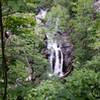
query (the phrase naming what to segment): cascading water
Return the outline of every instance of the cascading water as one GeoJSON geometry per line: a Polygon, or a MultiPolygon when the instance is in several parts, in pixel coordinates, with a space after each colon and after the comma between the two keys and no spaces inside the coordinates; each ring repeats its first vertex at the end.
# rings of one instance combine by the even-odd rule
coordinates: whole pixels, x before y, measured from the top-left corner
{"type": "MultiPolygon", "coordinates": [[[[65,56],[62,50],[63,50],[62,48],[62,44],[63,38],[57,33],[58,29],[59,21],[60,20],[58,16],[56,19],[55,25],[56,23],[54,30],[54,32],[50,33],[46,32],[48,33],[45,34],[47,38],[46,43],[47,41],[47,47],[48,51],[50,51],[49,57],[48,58],[51,68],[51,73],[49,73],[49,76],[51,76],[55,75],[59,77],[63,77],[65,73],[63,72],[65,72],[64,69],[64,60],[65,62],[64,58],[65,56]],[[58,38],[59,37],[61,38],[58,38]]],[[[38,15],[36,15],[36,23],[37,21],[36,30],[37,32],[37,25],[39,29],[41,26],[45,27],[49,27],[51,22],[50,23],[50,18],[49,21],[45,24],[41,21],[44,20],[46,16],[47,12],[47,10],[40,9],[40,13],[39,11],[38,15]]]]}
{"type": "Polygon", "coordinates": [[[63,55],[61,49],[57,43],[53,43],[51,46],[51,48],[49,48],[51,51],[49,59],[51,67],[52,70],[54,75],[57,75],[61,77],[63,76],[63,55]]]}
{"type": "MultiPolygon", "coordinates": [[[[63,54],[61,48],[59,44],[59,42],[57,42],[56,35],[58,33],[55,33],[55,36],[54,33],[50,34],[54,36],[51,36],[49,34],[51,33],[48,33],[46,34],[48,43],[47,45],[49,46],[47,46],[50,51],[51,51],[50,55],[49,60],[51,66],[52,74],[48,74],[51,75],[49,76],[56,75],[60,77],[62,77],[64,75],[63,72],[63,54]]],[[[56,31],[54,32],[58,31],[58,29],[59,17],[56,18],[56,23],[54,31],[56,31]]]]}
{"type": "Polygon", "coordinates": [[[37,16],[36,14],[36,18],[37,24],[42,24],[41,20],[45,19],[45,17],[47,13],[47,11],[42,9],[40,9],[40,12],[39,12],[37,16]]]}

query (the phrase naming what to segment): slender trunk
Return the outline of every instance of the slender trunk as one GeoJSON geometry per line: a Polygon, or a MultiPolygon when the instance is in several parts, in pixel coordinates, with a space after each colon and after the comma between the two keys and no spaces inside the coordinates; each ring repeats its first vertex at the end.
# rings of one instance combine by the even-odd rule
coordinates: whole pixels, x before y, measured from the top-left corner
{"type": "Polygon", "coordinates": [[[3,71],[4,85],[4,91],[3,100],[7,100],[7,67],[5,55],[5,44],[4,39],[3,28],[2,15],[2,5],[0,0],[0,29],[1,37],[1,41],[2,55],[2,67],[3,71]]]}

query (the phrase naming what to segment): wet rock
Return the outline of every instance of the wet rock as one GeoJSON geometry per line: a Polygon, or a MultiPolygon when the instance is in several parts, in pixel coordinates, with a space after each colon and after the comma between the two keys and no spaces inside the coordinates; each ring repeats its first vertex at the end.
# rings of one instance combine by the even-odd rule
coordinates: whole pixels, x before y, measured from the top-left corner
{"type": "Polygon", "coordinates": [[[96,0],[94,4],[94,8],[96,12],[100,12],[100,0],[96,0]]]}
{"type": "Polygon", "coordinates": [[[65,34],[61,36],[64,37],[65,37],[61,46],[62,51],[63,55],[63,72],[66,73],[67,69],[68,68],[72,66],[73,56],[73,46],[70,40],[69,35],[67,32],[62,33],[65,34]]]}

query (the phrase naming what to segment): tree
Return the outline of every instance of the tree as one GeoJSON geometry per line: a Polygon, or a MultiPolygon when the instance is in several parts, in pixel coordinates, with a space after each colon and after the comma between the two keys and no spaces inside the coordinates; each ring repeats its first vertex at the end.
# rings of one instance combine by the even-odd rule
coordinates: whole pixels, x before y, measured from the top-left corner
{"type": "Polygon", "coordinates": [[[1,37],[1,41],[2,55],[2,70],[3,68],[2,72],[3,71],[4,85],[4,93],[3,100],[7,100],[7,68],[8,70],[6,62],[5,50],[5,46],[4,33],[3,26],[2,17],[3,19],[2,14],[2,2],[0,0],[0,25],[1,37]]]}
{"type": "MultiPolygon", "coordinates": [[[[13,90],[12,87],[14,87],[15,91],[17,91],[16,87],[15,86],[17,85],[19,88],[21,84],[23,88],[25,84],[26,85],[31,84],[31,82],[34,84],[39,84],[41,78],[44,78],[44,74],[47,69],[47,64],[48,66],[47,60],[43,57],[42,53],[43,43],[43,38],[39,39],[37,35],[36,35],[34,31],[35,24],[35,20],[34,13],[33,13],[35,10],[34,6],[33,8],[29,9],[30,6],[28,5],[29,1],[25,1],[23,2],[22,0],[14,1],[8,0],[2,2],[2,17],[3,21],[2,21],[4,32],[11,32],[10,36],[6,37],[4,37],[5,41],[5,50],[7,63],[8,69],[8,86],[12,88],[9,88],[8,87],[8,91],[10,91],[11,89],[11,94],[13,90]],[[28,82],[26,82],[26,78],[30,76],[31,73],[32,78],[30,83],[28,82]],[[30,72],[29,71],[32,67],[33,72],[32,73],[30,72]],[[32,9],[34,10],[34,11],[33,11],[31,12],[32,9]],[[28,73],[27,70],[27,68],[28,69],[28,73]],[[16,5],[17,3],[17,7],[16,5]],[[27,67],[31,67],[29,68],[27,67]]],[[[8,97],[11,95],[10,92],[9,92],[8,92],[8,97]]],[[[2,94],[2,90],[0,88],[0,90],[2,94]]],[[[16,96],[14,99],[17,98],[16,96]]],[[[22,89],[21,91],[24,89],[20,88],[22,89]]],[[[30,2],[32,5],[31,1],[30,2]]],[[[0,60],[1,62],[1,58],[0,60]]],[[[2,73],[2,70],[1,71],[2,73]]]]}

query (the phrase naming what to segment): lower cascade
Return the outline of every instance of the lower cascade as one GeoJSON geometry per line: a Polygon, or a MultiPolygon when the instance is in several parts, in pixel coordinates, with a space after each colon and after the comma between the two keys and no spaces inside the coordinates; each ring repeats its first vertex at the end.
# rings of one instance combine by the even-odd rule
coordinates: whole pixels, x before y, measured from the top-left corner
{"type": "Polygon", "coordinates": [[[48,59],[50,63],[51,69],[51,74],[48,75],[51,76],[55,75],[59,77],[63,77],[70,73],[72,69],[72,65],[73,55],[72,53],[73,49],[73,45],[71,43],[67,42],[67,41],[60,44],[59,44],[56,42],[49,42],[47,38],[48,43],[47,41],[47,51],[49,52],[46,52],[48,59]]]}
{"type": "Polygon", "coordinates": [[[51,69],[55,76],[56,75],[63,76],[63,56],[62,51],[60,47],[57,43],[53,43],[50,48],[49,44],[48,47],[48,49],[51,49],[51,54],[50,52],[49,60],[51,67],[51,69]]]}

